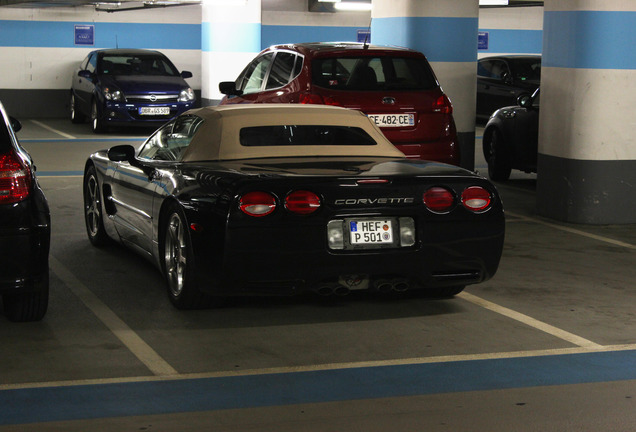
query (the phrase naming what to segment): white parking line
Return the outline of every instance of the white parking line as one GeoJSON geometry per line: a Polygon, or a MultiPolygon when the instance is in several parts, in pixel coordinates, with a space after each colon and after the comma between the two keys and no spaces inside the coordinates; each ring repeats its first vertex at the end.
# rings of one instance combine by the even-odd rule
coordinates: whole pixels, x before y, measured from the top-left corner
{"type": "Polygon", "coordinates": [[[549,334],[573,344],[591,350],[598,350],[603,348],[603,346],[571,333],[535,319],[531,317],[499,305],[466,292],[462,292],[456,296],[474,304],[525,324],[531,327],[549,334]]]}
{"type": "Polygon", "coordinates": [[[60,262],[52,256],[49,257],[51,269],[64,283],[113,334],[154,374],[158,376],[165,376],[178,375],[178,372],[169,364],[156,352],[136,333],[94,294],[60,262]]]}
{"type": "Polygon", "coordinates": [[[568,227],[545,221],[540,219],[517,214],[516,213],[506,212],[508,214],[517,218],[530,221],[539,224],[563,231],[582,236],[617,246],[624,247],[629,249],[636,250],[636,245],[609,238],[568,227]]]}
{"type": "Polygon", "coordinates": [[[41,127],[57,134],[65,138],[72,139],[76,139],[76,137],[71,135],[55,129],[39,121],[30,119],[30,121],[35,124],[41,127]]]}

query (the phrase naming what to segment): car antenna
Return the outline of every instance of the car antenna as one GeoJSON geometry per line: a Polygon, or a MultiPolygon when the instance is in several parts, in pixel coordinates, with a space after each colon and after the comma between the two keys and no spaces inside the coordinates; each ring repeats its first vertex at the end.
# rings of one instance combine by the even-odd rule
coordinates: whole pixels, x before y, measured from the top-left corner
{"type": "Polygon", "coordinates": [[[369,47],[371,27],[371,25],[372,17],[370,20],[370,25],[369,23],[367,34],[366,32],[363,48],[365,50],[367,50],[369,47]]]}

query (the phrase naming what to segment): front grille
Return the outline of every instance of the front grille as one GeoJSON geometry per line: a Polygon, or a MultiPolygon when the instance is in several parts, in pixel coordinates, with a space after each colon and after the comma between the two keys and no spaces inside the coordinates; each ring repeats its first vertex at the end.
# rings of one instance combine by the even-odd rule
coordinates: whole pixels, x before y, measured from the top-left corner
{"type": "Polygon", "coordinates": [[[179,95],[177,94],[148,95],[147,95],[130,95],[126,96],[126,101],[130,103],[151,103],[155,102],[160,103],[169,103],[178,101],[179,95]]]}

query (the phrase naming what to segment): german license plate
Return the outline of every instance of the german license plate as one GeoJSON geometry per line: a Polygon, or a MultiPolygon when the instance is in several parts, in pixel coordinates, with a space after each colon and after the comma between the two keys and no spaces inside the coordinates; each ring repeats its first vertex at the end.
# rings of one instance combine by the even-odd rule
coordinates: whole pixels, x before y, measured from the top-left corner
{"type": "Polygon", "coordinates": [[[168,107],[140,107],[139,110],[139,114],[142,115],[169,115],[170,113],[170,108],[168,107]]]}
{"type": "Polygon", "coordinates": [[[393,241],[392,220],[349,220],[350,242],[353,245],[391,244],[393,241]]]}
{"type": "Polygon", "coordinates": [[[414,114],[371,114],[367,116],[374,121],[378,127],[405,127],[414,126],[414,114]]]}

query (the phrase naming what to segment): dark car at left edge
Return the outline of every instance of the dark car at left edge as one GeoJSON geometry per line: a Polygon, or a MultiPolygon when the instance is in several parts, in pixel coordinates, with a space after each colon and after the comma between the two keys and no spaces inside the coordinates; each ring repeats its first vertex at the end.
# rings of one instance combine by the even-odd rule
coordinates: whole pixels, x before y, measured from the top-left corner
{"type": "Polygon", "coordinates": [[[196,97],[194,92],[184,79],[192,77],[192,73],[188,71],[180,72],[165,55],[157,51],[137,49],[104,49],[90,52],[73,74],[70,95],[70,118],[73,123],[81,123],[89,119],[94,133],[104,132],[111,126],[143,125],[155,128],[193,107],[196,97]]]}
{"type": "Polygon", "coordinates": [[[10,321],[39,321],[47,312],[49,296],[49,265],[48,261],[50,241],[50,217],[48,203],[35,175],[35,167],[30,156],[21,146],[15,134],[21,127],[20,122],[8,116],[0,102],[0,293],[2,297],[4,314],[10,321]]]}

